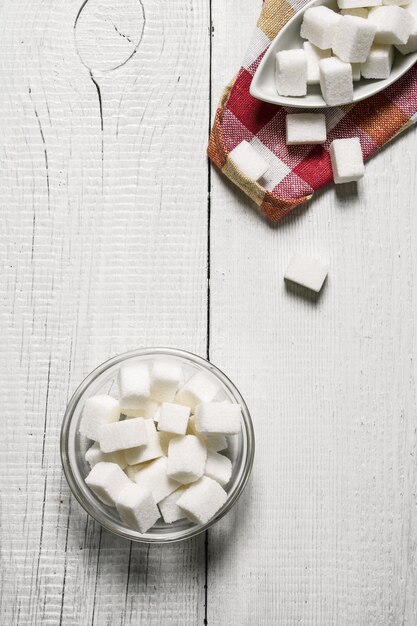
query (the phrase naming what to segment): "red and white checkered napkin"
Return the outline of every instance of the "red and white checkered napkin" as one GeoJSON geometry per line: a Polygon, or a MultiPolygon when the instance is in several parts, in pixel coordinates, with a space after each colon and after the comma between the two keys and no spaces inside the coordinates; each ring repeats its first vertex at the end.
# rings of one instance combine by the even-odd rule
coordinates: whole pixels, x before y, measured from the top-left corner
{"type": "Polygon", "coordinates": [[[381,93],[357,104],[325,109],[328,132],[326,144],[317,146],[287,146],[285,142],[285,117],[288,109],[256,100],[249,93],[251,80],[266,50],[277,33],[294,14],[306,4],[306,0],[266,0],[242,66],[233,83],[226,88],[218,107],[210,138],[208,153],[211,160],[237,185],[254,200],[264,214],[273,221],[279,220],[298,205],[310,199],[314,191],[333,180],[328,148],[333,139],[356,136],[360,138],[364,158],[367,159],[397,134],[417,121],[417,64],[399,80],[381,93]],[[243,139],[249,141],[265,158],[270,164],[270,168],[261,185],[242,174],[227,156],[243,139]]]}

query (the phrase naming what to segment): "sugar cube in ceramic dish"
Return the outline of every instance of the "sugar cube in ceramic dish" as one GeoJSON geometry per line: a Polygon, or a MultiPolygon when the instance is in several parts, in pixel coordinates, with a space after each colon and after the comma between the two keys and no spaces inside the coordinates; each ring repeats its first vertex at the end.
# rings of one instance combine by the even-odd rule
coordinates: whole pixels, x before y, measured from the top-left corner
{"type": "Polygon", "coordinates": [[[332,58],[322,59],[319,64],[320,70],[320,84],[323,97],[327,104],[334,106],[346,103],[351,102],[353,98],[353,90],[352,67],[349,63],[342,61],[336,57],[330,57],[332,58]]]}
{"type": "Polygon", "coordinates": [[[369,8],[365,8],[361,8],[345,9],[341,9],[340,12],[341,15],[350,15],[358,17],[365,19],[367,18],[369,12],[369,8]]]}
{"type": "Polygon", "coordinates": [[[167,475],[171,478],[183,484],[194,482],[204,474],[207,455],[207,448],[199,438],[193,435],[186,435],[174,438],[170,442],[168,447],[167,470],[167,475]]]}
{"type": "Polygon", "coordinates": [[[371,79],[384,79],[389,77],[391,71],[393,60],[393,45],[374,44],[366,61],[361,66],[361,73],[364,78],[371,79]]]}
{"type": "Polygon", "coordinates": [[[177,505],[185,512],[188,518],[197,523],[205,524],[219,511],[227,499],[227,494],[221,486],[214,480],[204,475],[201,479],[189,486],[177,501],[177,505]]]}
{"type": "Polygon", "coordinates": [[[370,51],[375,35],[377,28],[375,24],[362,18],[353,16],[342,16],[339,21],[335,33],[332,48],[335,55],[343,61],[351,63],[361,63],[365,61],[370,51]]]}
{"type": "Polygon", "coordinates": [[[241,427],[241,408],[238,404],[234,404],[226,401],[221,402],[201,403],[196,407],[195,418],[195,427],[197,432],[206,435],[219,434],[228,435],[240,433],[241,427]]]}
{"type": "Polygon", "coordinates": [[[122,366],[119,371],[118,381],[119,389],[119,401],[122,409],[132,410],[145,408],[146,404],[150,397],[150,380],[149,371],[147,365],[143,363],[136,363],[122,366]]]}
{"type": "Polygon", "coordinates": [[[134,483],[128,483],[116,497],[115,502],[117,510],[122,520],[131,527],[142,533],[144,533],[156,523],[160,516],[159,510],[149,490],[141,487],[134,483]]]}
{"type": "Polygon", "coordinates": [[[338,5],[340,9],[354,9],[366,7],[373,7],[382,5],[382,0],[338,0],[338,5]]]}
{"type": "Polygon", "coordinates": [[[315,84],[319,84],[319,61],[324,58],[329,58],[331,55],[331,50],[323,50],[314,45],[308,41],[303,42],[303,48],[306,55],[307,61],[307,85],[315,84]]]}
{"type": "Polygon", "coordinates": [[[79,430],[81,434],[90,439],[97,441],[99,428],[104,424],[115,422],[119,420],[120,416],[120,409],[119,402],[115,399],[107,395],[97,395],[87,399],[84,406],[80,423],[79,430]]]}
{"type": "Polygon", "coordinates": [[[406,45],[413,28],[413,21],[410,17],[410,13],[398,6],[382,6],[371,9],[368,16],[368,21],[376,26],[375,43],[384,44],[406,45]]]}
{"type": "Polygon", "coordinates": [[[145,420],[141,417],[103,425],[99,429],[98,436],[100,448],[103,452],[108,453],[135,447],[143,445],[147,443],[147,433],[145,425],[145,420]]]}
{"type": "Polygon", "coordinates": [[[305,287],[315,292],[319,292],[321,289],[328,273],[328,264],[317,259],[302,255],[297,254],[292,257],[284,275],[285,279],[305,287]]]}
{"type": "Polygon", "coordinates": [[[276,87],[279,94],[285,96],[304,96],[307,92],[307,55],[303,49],[295,49],[293,50],[284,50],[277,53],[276,58],[276,87]]]}
{"type": "Polygon", "coordinates": [[[354,138],[338,139],[334,140],[330,146],[330,155],[334,180],[335,183],[344,183],[357,181],[364,176],[364,167],[362,151],[359,138],[353,137],[354,138]]]}
{"type": "Polygon", "coordinates": [[[286,119],[286,141],[287,145],[320,144],[325,143],[327,135],[325,115],[313,113],[299,113],[295,114],[287,114],[286,119]]]}
{"type": "Polygon", "coordinates": [[[229,153],[229,157],[243,174],[249,178],[257,181],[266,173],[269,168],[269,164],[257,151],[250,143],[245,140],[239,144],[229,153]]]}
{"type": "Polygon", "coordinates": [[[304,14],[300,32],[301,37],[307,39],[313,44],[319,48],[324,49],[330,49],[332,46],[336,28],[341,16],[327,7],[323,6],[318,6],[307,9],[304,14]]]}
{"type": "Polygon", "coordinates": [[[87,485],[103,503],[110,506],[114,506],[118,495],[129,483],[129,479],[120,467],[116,463],[98,462],[91,470],[85,479],[87,485]]]}

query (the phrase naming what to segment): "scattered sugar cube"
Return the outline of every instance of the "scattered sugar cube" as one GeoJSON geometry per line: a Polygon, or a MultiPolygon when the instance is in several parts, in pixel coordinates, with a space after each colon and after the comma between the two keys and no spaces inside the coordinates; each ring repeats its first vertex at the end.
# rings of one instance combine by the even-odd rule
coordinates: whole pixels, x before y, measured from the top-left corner
{"type": "Polygon", "coordinates": [[[323,58],[327,58],[331,56],[331,50],[322,50],[308,41],[303,42],[303,48],[306,54],[307,62],[307,85],[315,84],[319,84],[320,73],[319,72],[319,61],[323,58]]]}
{"type": "Polygon", "coordinates": [[[351,64],[352,68],[352,78],[353,82],[356,82],[360,80],[361,78],[361,64],[359,63],[353,63],[351,64]]]}
{"type": "Polygon", "coordinates": [[[129,479],[120,467],[116,463],[102,462],[98,462],[91,470],[85,479],[86,483],[99,499],[105,504],[110,506],[114,506],[118,495],[129,482],[129,479]]]}
{"type": "Polygon", "coordinates": [[[359,138],[353,137],[354,138],[338,139],[333,141],[330,147],[330,155],[334,179],[335,183],[344,183],[359,180],[364,174],[364,167],[362,151],[359,138]]]}
{"type": "Polygon", "coordinates": [[[182,378],[182,369],[180,365],[173,360],[165,360],[159,359],[154,362],[151,372],[151,398],[161,403],[164,402],[172,402],[174,398],[182,378]]]}
{"type": "Polygon", "coordinates": [[[195,419],[195,427],[198,433],[210,435],[211,434],[236,434],[240,432],[241,428],[241,409],[240,405],[225,401],[223,402],[200,403],[196,408],[195,419]]]}
{"type": "Polygon", "coordinates": [[[149,490],[143,488],[133,483],[129,483],[118,495],[115,501],[117,510],[122,520],[128,525],[141,533],[147,532],[155,523],[159,519],[160,515],[158,508],[149,490]]]}
{"type": "Polygon", "coordinates": [[[222,486],[226,485],[230,480],[232,473],[232,462],[225,456],[213,451],[208,451],[204,475],[205,475],[217,481],[222,486]]]}
{"type": "Polygon", "coordinates": [[[168,448],[167,471],[167,475],[171,478],[183,484],[193,482],[200,478],[204,473],[207,455],[207,449],[200,439],[193,435],[184,435],[171,440],[168,448]]]}
{"type": "Polygon", "coordinates": [[[367,60],[361,66],[361,73],[364,78],[373,79],[387,79],[390,75],[393,62],[393,49],[392,45],[375,44],[372,48],[367,60]]]}
{"type": "Polygon", "coordinates": [[[140,417],[104,425],[100,427],[98,436],[101,450],[106,453],[141,446],[147,443],[147,432],[144,419],[140,417]]]}
{"type": "Polygon", "coordinates": [[[124,409],[129,410],[142,409],[146,408],[146,404],[150,397],[150,378],[148,368],[145,363],[135,363],[128,365],[122,366],[119,371],[118,379],[119,391],[119,400],[123,413],[125,413],[124,409]]]}
{"type": "Polygon", "coordinates": [[[327,136],[325,114],[307,113],[300,113],[298,114],[287,114],[286,119],[286,144],[291,145],[316,144],[320,144],[325,142],[327,136]]]}
{"type": "Polygon", "coordinates": [[[269,164],[257,151],[250,143],[245,140],[239,144],[229,153],[229,157],[243,174],[250,179],[257,181],[266,173],[269,168],[269,164]]]}
{"type": "Polygon", "coordinates": [[[410,18],[413,23],[412,31],[406,44],[401,45],[401,44],[396,45],[397,50],[403,55],[411,53],[417,51],[417,15],[410,14],[410,18]]]}
{"type": "Polygon", "coordinates": [[[186,516],[183,510],[177,506],[177,501],[187,488],[186,486],[181,487],[161,501],[158,505],[163,518],[165,523],[172,523],[179,520],[184,519],[186,516]]]}
{"type": "Polygon", "coordinates": [[[127,466],[127,462],[123,451],[119,451],[107,454],[102,452],[98,443],[96,441],[87,451],[85,455],[85,459],[91,468],[99,462],[106,462],[115,463],[119,465],[122,470],[127,466]]]}
{"type": "Polygon", "coordinates": [[[371,9],[368,16],[368,21],[377,27],[374,43],[382,44],[406,44],[413,28],[413,22],[410,18],[410,14],[404,9],[398,6],[382,6],[371,9]]]}
{"type": "Polygon", "coordinates": [[[189,487],[180,497],[177,501],[177,505],[184,511],[189,519],[194,522],[204,524],[208,522],[221,508],[227,500],[227,493],[217,482],[206,476],[204,476],[189,487]]]}
{"type": "Polygon", "coordinates": [[[139,486],[150,489],[155,502],[158,503],[177,489],[181,484],[177,481],[172,479],[167,476],[167,461],[166,457],[161,457],[148,463],[132,474],[134,477],[133,479],[139,486]]]}
{"type": "Polygon", "coordinates": [[[147,444],[132,448],[126,450],[124,455],[128,465],[133,465],[149,461],[159,457],[163,456],[163,452],[160,440],[159,435],[156,429],[155,423],[151,418],[144,421],[147,434],[147,444]]]}
{"type": "Polygon", "coordinates": [[[320,84],[323,97],[327,104],[332,106],[349,103],[353,98],[352,66],[348,63],[342,61],[336,57],[330,57],[332,58],[322,59],[319,64],[320,70],[320,84]]]}
{"type": "Polygon", "coordinates": [[[181,435],[185,435],[190,415],[190,407],[184,405],[165,402],[162,403],[160,413],[158,419],[158,430],[161,431],[169,432],[181,435]]]}
{"type": "Polygon", "coordinates": [[[177,393],[174,402],[188,406],[194,411],[196,405],[202,402],[209,402],[214,399],[220,389],[220,385],[211,375],[201,371],[197,373],[183,385],[177,393]]]}
{"type": "Polygon", "coordinates": [[[301,49],[279,51],[276,55],[276,87],[279,94],[285,96],[304,96],[307,92],[307,57],[305,51],[301,49]]]}
{"type": "Polygon", "coordinates": [[[113,398],[107,395],[97,395],[87,399],[84,406],[80,423],[79,430],[82,435],[90,439],[97,441],[99,428],[104,424],[118,421],[120,417],[120,409],[119,402],[113,398]]]}
{"type": "Polygon", "coordinates": [[[366,7],[373,7],[382,5],[382,0],[338,0],[338,5],[340,9],[354,9],[366,7]]]}
{"type": "Polygon", "coordinates": [[[316,259],[302,255],[297,254],[292,257],[284,275],[285,279],[298,284],[318,293],[321,289],[328,273],[328,264],[316,259]]]}
{"type": "Polygon", "coordinates": [[[339,21],[336,29],[332,48],[335,55],[345,62],[354,63],[361,63],[365,61],[371,49],[377,28],[375,24],[368,21],[362,18],[353,16],[342,16],[339,21]]]}
{"type": "Polygon", "coordinates": [[[364,7],[359,7],[361,8],[343,9],[340,12],[341,15],[350,15],[358,17],[365,19],[368,17],[369,9],[364,7]]]}
{"type": "Polygon", "coordinates": [[[300,33],[301,37],[308,40],[317,47],[323,49],[331,49],[336,27],[340,19],[340,15],[325,6],[318,6],[307,9],[304,14],[300,33]]]}

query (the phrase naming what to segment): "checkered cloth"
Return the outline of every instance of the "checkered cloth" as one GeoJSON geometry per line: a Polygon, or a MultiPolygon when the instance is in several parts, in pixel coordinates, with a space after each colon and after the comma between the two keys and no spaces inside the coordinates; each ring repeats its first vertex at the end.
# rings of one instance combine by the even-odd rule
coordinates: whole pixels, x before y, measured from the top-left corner
{"type": "Polygon", "coordinates": [[[326,144],[317,146],[285,146],[285,116],[289,109],[258,101],[250,95],[249,89],[252,78],[266,50],[277,33],[296,12],[306,4],[306,0],[265,0],[260,17],[242,66],[233,83],[226,88],[217,110],[208,148],[208,156],[231,180],[256,202],[265,216],[276,222],[298,205],[310,199],[314,191],[333,180],[328,146],[336,138],[359,137],[365,160],[396,135],[417,121],[417,64],[398,81],[382,92],[366,100],[353,105],[329,108],[325,110],[328,133],[326,144]],[[227,156],[242,140],[247,140],[270,163],[270,168],[260,184],[245,176],[227,156]]]}

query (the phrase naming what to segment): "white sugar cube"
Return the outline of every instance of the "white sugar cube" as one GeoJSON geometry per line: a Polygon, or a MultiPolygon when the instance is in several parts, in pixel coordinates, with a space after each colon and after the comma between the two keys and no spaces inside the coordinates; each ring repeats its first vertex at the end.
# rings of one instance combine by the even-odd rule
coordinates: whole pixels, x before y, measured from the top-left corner
{"type": "Polygon", "coordinates": [[[159,441],[164,455],[166,456],[168,453],[168,449],[169,443],[173,438],[178,436],[177,434],[173,433],[165,432],[161,431],[160,433],[158,430],[159,441]]]}
{"type": "Polygon", "coordinates": [[[405,9],[398,6],[382,6],[371,9],[368,17],[368,21],[377,27],[374,43],[382,44],[406,44],[413,28],[413,22],[410,18],[410,14],[405,9]]]}
{"type": "Polygon", "coordinates": [[[122,520],[133,529],[137,530],[141,533],[145,533],[153,526],[160,516],[159,510],[149,490],[138,486],[137,484],[129,483],[118,495],[115,501],[117,510],[122,520]]]}
{"type": "Polygon", "coordinates": [[[161,457],[148,463],[143,467],[139,466],[139,469],[133,473],[133,480],[140,486],[150,490],[155,501],[158,503],[177,489],[181,484],[177,481],[172,479],[167,476],[167,461],[166,457],[161,457]]]}
{"type": "Polygon", "coordinates": [[[285,50],[281,51],[276,54],[276,87],[279,94],[285,96],[304,96],[307,92],[307,57],[305,51],[301,49],[295,49],[291,50],[285,50]]]}
{"type": "Polygon", "coordinates": [[[193,482],[200,478],[204,473],[207,455],[207,448],[198,437],[191,435],[187,435],[174,438],[170,441],[168,449],[167,468],[167,475],[171,478],[183,484],[193,482]]]}
{"type": "Polygon", "coordinates": [[[175,402],[181,404],[189,406],[193,412],[196,406],[196,405],[202,402],[209,402],[215,398],[220,389],[220,385],[215,378],[202,371],[197,373],[182,386],[175,397],[175,402]]]}
{"type": "Polygon", "coordinates": [[[302,255],[297,254],[292,257],[284,275],[285,279],[305,287],[315,292],[319,292],[321,289],[328,273],[328,264],[316,259],[302,255]]]}
{"type": "Polygon", "coordinates": [[[353,9],[367,7],[373,7],[382,5],[382,0],[338,0],[338,5],[340,9],[353,9]]]}
{"type": "Polygon", "coordinates": [[[163,456],[163,452],[160,441],[159,435],[156,429],[155,423],[151,418],[144,421],[147,434],[147,441],[145,445],[141,445],[138,447],[131,448],[126,450],[124,455],[128,464],[133,465],[149,461],[159,457],[163,456]]]}
{"type": "Polygon", "coordinates": [[[376,25],[363,18],[352,16],[342,16],[339,21],[336,29],[332,48],[335,55],[340,59],[346,62],[353,63],[361,63],[365,61],[370,51],[375,35],[377,29],[376,25]]]}
{"type": "Polygon", "coordinates": [[[307,62],[307,84],[319,84],[320,73],[319,72],[319,61],[323,58],[327,58],[331,56],[331,50],[323,50],[314,45],[308,41],[303,42],[303,48],[306,54],[307,62]]]}
{"type": "Polygon", "coordinates": [[[393,46],[391,45],[375,44],[372,48],[370,53],[365,63],[361,64],[361,74],[364,78],[371,79],[387,79],[390,75],[394,57],[393,50],[393,46]]]}
{"type": "Polygon", "coordinates": [[[365,19],[368,17],[369,10],[368,8],[360,7],[362,8],[342,9],[340,12],[341,15],[350,15],[358,17],[365,19]]]}
{"type": "Polygon", "coordinates": [[[123,413],[124,409],[129,410],[144,409],[150,397],[150,379],[148,367],[145,363],[135,363],[123,366],[119,370],[118,380],[119,390],[119,400],[123,413]]]}
{"type": "Polygon", "coordinates": [[[342,61],[336,57],[332,57],[327,59],[322,59],[319,64],[320,70],[320,84],[323,97],[327,104],[334,106],[348,103],[352,101],[353,97],[352,66],[348,63],[342,61]]]}
{"type": "Polygon", "coordinates": [[[330,147],[330,155],[333,173],[334,183],[345,183],[359,180],[364,174],[364,167],[362,151],[359,138],[353,137],[354,138],[337,139],[333,141],[330,147]]]}
{"type": "Polygon", "coordinates": [[[307,113],[300,113],[298,114],[287,114],[286,119],[286,144],[291,145],[316,144],[320,144],[325,142],[327,136],[325,114],[307,113]]]}
{"type": "Polygon", "coordinates": [[[147,433],[144,419],[140,417],[110,424],[106,424],[100,427],[98,436],[101,450],[106,453],[141,446],[147,443],[147,433]]]}
{"type": "Polygon", "coordinates": [[[119,465],[123,469],[126,467],[127,463],[124,452],[123,451],[119,451],[107,454],[102,452],[98,443],[99,442],[95,442],[87,451],[85,455],[85,459],[91,468],[99,462],[106,462],[115,463],[119,465]]]}
{"type": "Polygon", "coordinates": [[[402,54],[408,54],[417,51],[417,15],[411,14],[410,17],[413,23],[413,27],[407,43],[402,45],[396,45],[397,50],[402,54]]]}
{"type": "Polygon", "coordinates": [[[361,78],[361,64],[359,63],[353,63],[351,64],[352,70],[352,78],[353,82],[356,82],[360,80],[361,78]]]}
{"type": "Polygon", "coordinates": [[[115,502],[118,495],[129,482],[129,479],[120,467],[116,463],[102,462],[98,462],[91,470],[85,479],[86,483],[89,487],[102,502],[110,506],[115,506],[115,502]]]}
{"type": "Polygon", "coordinates": [[[227,438],[223,435],[209,435],[198,433],[195,427],[195,417],[191,415],[189,422],[187,430],[187,434],[192,434],[201,438],[203,442],[207,448],[213,451],[218,452],[227,448],[228,447],[227,438]]]}
{"type": "Polygon", "coordinates": [[[226,485],[230,480],[232,473],[232,462],[225,456],[213,451],[208,451],[204,475],[205,475],[217,481],[222,486],[226,485]]]}
{"type": "Polygon", "coordinates": [[[118,421],[120,417],[120,409],[119,402],[113,398],[107,395],[97,395],[87,399],[84,406],[80,423],[79,430],[81,434],[90,439],[97,441],[99,428],[104,424],[118,421]]]}
{"type": "Polygon", "coordinates": [[[181,365],[173,360],[165,360],[159,359],[154,362],[151,372],[151,398],[159,402],[172,402],[174,398],[182,378],[182,370],[181,365]]]}
{"type": "Polygon", "coordinates": [[[211,434],[236,434],[240,432],[241,428],[241,409],[240,405],[225,401],[223,402],[200,403],[196,408],[195,419],[195,427],[198,433],[210,435],[211,434]]]}
{"type": "Polygon", "coordinates": [[[229,153],[229,157],[243,174],[249,178],[256,181],[260,179],[265,174],[269,168],[269,164],[250,143],[245,140],[239,144],[229,153]]]}
{"type": "Polygon", "coordinates": [[[160,413],[158,417],[158,430],[182,435],[186,433],[188,422],[190,415],[190,407],[184,405],[165,402],[162,403],[160,413]]]}
{"type": "Polygon", "coordinates": [[[404,6],[402,7],[408,10],[409,0],[382,0],[382,4],[384,5],[388,5],[404,6]]]}
{"type": "Polygon", "coordinates": [[[186,486],[181,487],[161,501],[158,505],[163,518],[165,523],[172,523],[179,520],[184,519],[186,516],[184,511],[177,506],[177,501],[187,488],[186,486]]]}
{"type": "Polygon", "coordinates": [[[302,38],[308,39],[314,45],[322,49],[331,49],[337,24],[341,18],[339,14],[324,6],[318,6],[307,9],[304,14],[300,33],[302,38]]]}
{"type": "Polygon", "coordinates": [[[147,419],[152,419],[156,420],[160,410],[160,403],[152,399],[148,399],[141,408],[132,409],[128,409],[124,408],[123,413],[127,418],[138,417],[143,417],[147,419]]]}
{"type": "Polygon", "coordinates": [[[214,517],[227,500],[227,494],[223,488],[215,481],[207,476],[204,476],[189,487],[180,497],[177,501],[177,505],[184,511],[189,519],[194,522],[204,524],[214,517]]]}

